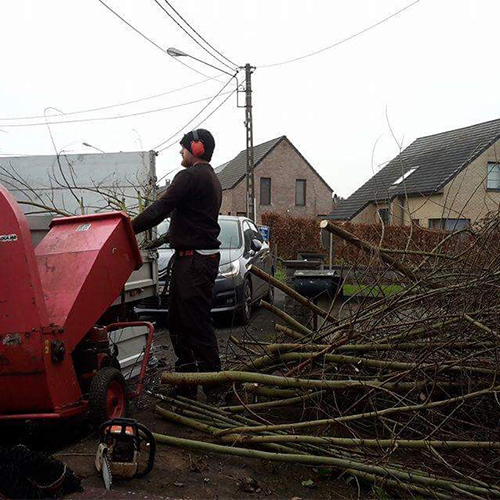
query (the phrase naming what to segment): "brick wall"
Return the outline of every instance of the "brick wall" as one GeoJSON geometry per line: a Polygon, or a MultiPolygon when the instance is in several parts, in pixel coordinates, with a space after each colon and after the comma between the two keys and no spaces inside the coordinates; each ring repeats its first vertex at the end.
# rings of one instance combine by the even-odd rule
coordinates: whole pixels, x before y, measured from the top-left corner
{"type": "MultiPolygon", "coordinates": [[[[256,201],[257,205],[257,219],[260,224],[262,213],[278,213],[284,215],[307,217],[312,217],[329,214],[333,209],[332,191],[309,166],[307,162],[301,157],[286,139],[278,144],[259,164],[254,171],[256,201]],[[271,205],[260,205],[260,178],[271,178],[271,205]],[[295,206],[295,187],[297,179],[306,179],[306,206],[295,206]]],[[[239,212],[245,212],[246,188],[246,182],[244,178],[234,189],[223,191],[223,204],[220,213],[235,215],[239,212]]]]}
{"type": "Polygon", "coordinates": [[[246,180],[244,179],[239,183],[232,189],[223,191],[223,194],[221,210],[221,214],[226,215],[238,215],[238,213],[246,213],[246,180]]]}
{"type": "MultiPolygon", "coordinates": [[[[399,198],[392,200],[391,205],[392,222],[398,225],[402,223],[406,225],[410,225],[410,219],[417,219],[422,227],[429,228],[429,219],[449,218],[460,219],[470,219],[472,223],[485,217],[490,213],[500,211],[500,192],[487,191],[487,166],[489,162],[500,161],[500,140],[482,154],[445,186],[442,193],[424,197],[399,198]]],[[[376,208],[374,204],[370,204],[353,218],[352,222],[373,224],[378,222],[376,215],[376,208]]]]}

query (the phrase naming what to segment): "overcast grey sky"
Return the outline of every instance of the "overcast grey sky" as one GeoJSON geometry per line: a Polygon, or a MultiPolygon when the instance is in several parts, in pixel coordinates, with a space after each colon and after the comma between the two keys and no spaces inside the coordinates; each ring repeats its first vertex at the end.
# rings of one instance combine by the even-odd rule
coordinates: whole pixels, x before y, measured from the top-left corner
{"type": "MultiPolygon", "coordinates": [[[[300,56],[325,47],[369,26],[409,4],[413,0],[238,0],[171,0],[172,4],[213,46],[239,65],[250,63],[258,68],[253,76],[255,144],[286,134],[338,194],[346,197],[370,177],[378,165],[398,154],[398,140],[405,147],[415,138],[500,117],[498,46],[497,24],[500,17],[499,0],[423,0],[370,32],[318,55],[286,65],[266,68],[262,66],[300,56]]],[[[52,154],[54,149],[46,126],[6,127],[15,124],[40,123],[44,120],[8,121],[4,118],[43,115],[45,108],[53,107],[65,113],[119,103],[162,93],[206,80],[141,38],[95,0],[1,0],[0,5],[0,37],[2,72],[0,83],[0,154],[52,154]]],[[[208,101],[127,118],[51,125],[57,149],[72,153],[93,151],[81,145],[84,141],[108,152],[152,149],[184,126],[208,101]]],[[[167,17],[153,0],[105,0],[108,4],[164,49],[172,46],[219,66],[167,17]]],[[[223,73],[219,80],[210,80],[180,91],[131,105],[86,114],[63,116],[49,109],[50,120],[71,120],[124,115],[197,101],[215,95],[229,78],[223,73]]],[[[202,125],[213,131],[218,144],[212,165],[216,166],[228,160],[245,147],[244,110],[236,108],[236,96],[232,97],[202,125]]],[[[157,159],[160,176],[179,166],[178,135],[157,159]]],[[[215,76],[218,72],[183,58],[204,74],[215,76]]],[[[194,126],[225,98],[223,94],[194,122],[194,126]]]]}

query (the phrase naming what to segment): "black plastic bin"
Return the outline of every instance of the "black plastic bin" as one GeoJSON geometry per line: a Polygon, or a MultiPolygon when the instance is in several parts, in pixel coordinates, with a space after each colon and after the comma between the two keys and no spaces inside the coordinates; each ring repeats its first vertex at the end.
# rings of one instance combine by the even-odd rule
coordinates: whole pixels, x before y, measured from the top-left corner
{"type": "MultiPolygon", "coordinates": [[[[341,286],[341,276],[339,272],[334,270],[320,270],[313,269],[309,270],[297,270],[293,276],[293,288],[302,295],[310,299],[315,299],[320,297],[326,295],[332,298],[337,294],[341,286]]],[[[342,296],[340,292],[338,296],[342,296]]]]}

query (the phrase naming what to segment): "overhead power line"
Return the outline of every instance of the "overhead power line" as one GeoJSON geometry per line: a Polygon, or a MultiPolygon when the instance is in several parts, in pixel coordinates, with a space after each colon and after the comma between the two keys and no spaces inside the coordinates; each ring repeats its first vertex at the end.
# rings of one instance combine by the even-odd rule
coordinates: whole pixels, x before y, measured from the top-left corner
{"type": "MultiPolygon", "coordinates": [[[[235,89],[229,93],[225,99],[220,102],[218,106],[211,111],[206,117],[195,125],[192,129],[197,129],[204,123],[216,112],[236,93],[237,89],[235,89]]],[[[168,172],[158,179],[157,183],[159,183],[169,175],[179,168],[176,168],[168,172]]],[[[169,144],[158,151],[158,153],[162,152],[178,143],[176,139],[175,141],[169,144]]],[[[182,129],[170,138],[171,140],[177,135],[190,124],[194,120],[190,120],[182,129]]]]}
{"type": "MultiPolygon", "coordinates": [[[[220,102],[205,118],[196,124],[193,128],[193,129],[197,129],[205,122],[217,111],[236,93],[237,89],[234,89],[233,91],[226,93],[224,93],[228,96],[220,102]]],[[[176,142],[173,143],[168,145],[159,150],[159,152],[161,152],[169,148],[175,144],[176,142]]],[[[190,122],[184,126],[183,129],[187,127],[191,122],[190,122]]],[[[225,94],[220,94],[223,95],[225,94]]]]}
{"type": "MultiPolygon", "coordinates": [[[[102,0],[98,0],[101,4],[113,14],[134,31],[147,41],[160,50],[170,58],[171,57],[166,50],[159,45],[154,41],[136,28],[129,22],[114,10],[102,0]]],[[[216,77],[212,77],[203,73],[192,67],[178,58],[174,58],[174,60],[188,68],[193,71],[205,77],[212,79],[219,79],[216,77]]]]}
{"type": "Polygon", "coordinates": [[[164,0],[167,4],[190,29],[214,51],[235,67],[238,67],[239,65],[235,63],[224,55],[224,54],[219,51],[209,42],[190,24],[168,0],[164,0]]]}
{"type": "MultiPolygon", "coordinates": [[[[3,124],[0,126],[3,128],[11,128],[26,127],[41,126],[76,123],[101,121],[122,119],[155,113],[178,108],[190,105],[209,100],[212,100],[222,94],[220,90],[215,96],[207,97],[192,101],[160,108],[139,112],[122,115],[118,115],[109,117],[104,117],[81,119],[72,120],[50,121],[31,123],[3,124]]],[[[231,92],[227,92],[223,95],[230,93],[231,92]]]]}
{"type": "MultiPolygon", "coordinates": [[[[170,90],[165,92],[120,103],[83,110],[79,110],[64,113],[60,113],[65,116],[68,116],[93,112],[101,111],[146,101],[150,100],[193,87],[211,80],[211,77],[198,82],[178,88],[170,90]]],[[[25,116],[4,118],[0,118],[0,122],[9,121],[18,121],[32,119],[45,119],[47,115],[34,115],[30,116],[25,116]]]]}
{"type": "MultiPolygon", "coordinates": [[[[171,140],[175,137],[183,130],[188,126],[205,111],[216,98],[223,94],[224,89],[232,82],[233,78],[230,78],[214,97],[183,126],[171,136],[163,141],[153,148],[155,150],[162,147],[165,144],[171,140]]],[[[234,91],[228,92],[229,96],[235,93],[238,87],[236,87],[234,91]]],[[[171,146],[168,146],[158,151],[160,152],[171,146]]]]}
{"type": "Polygon", "coordinates": [[[168,10],[157,0],[153,0],[168,17],[186,34],[203,50],[210,56],[212,57],[232,71],[235,71],[235,65],[231,66],[213,54],[202,44],[187,30],[182,26],[168,10]]]}
{"type": "Polygon", "coordinates": [[[289,64],[318,54],[331,49],[349,41],[373,29],[395,17],[413,6],[421,0],[416,0],[403,8],[397,11],[374,24],[358,32],[353,34],[348,37],[334,43],[328,46],[310,53],[294,58],[287,60],[275,63],[257,66],[260,68],[266,68],[279,66],[289,64]]]}

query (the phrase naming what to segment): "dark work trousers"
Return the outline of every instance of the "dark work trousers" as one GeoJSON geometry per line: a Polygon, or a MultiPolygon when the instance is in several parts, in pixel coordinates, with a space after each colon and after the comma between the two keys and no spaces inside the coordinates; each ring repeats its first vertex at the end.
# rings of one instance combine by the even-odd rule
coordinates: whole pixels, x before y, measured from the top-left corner
{"type": "Polygon", "coordinates": [[[177,357],[176,372],[201,372],[220,371],[220,362],[218,346],[211,313],[213,288],[219,267],[220,254],[208,256],[195,253],[189,256],[180,256],[178,252],[174,256],[170,289],[169,318],[169,331],[174,350],[177,357]]]}

